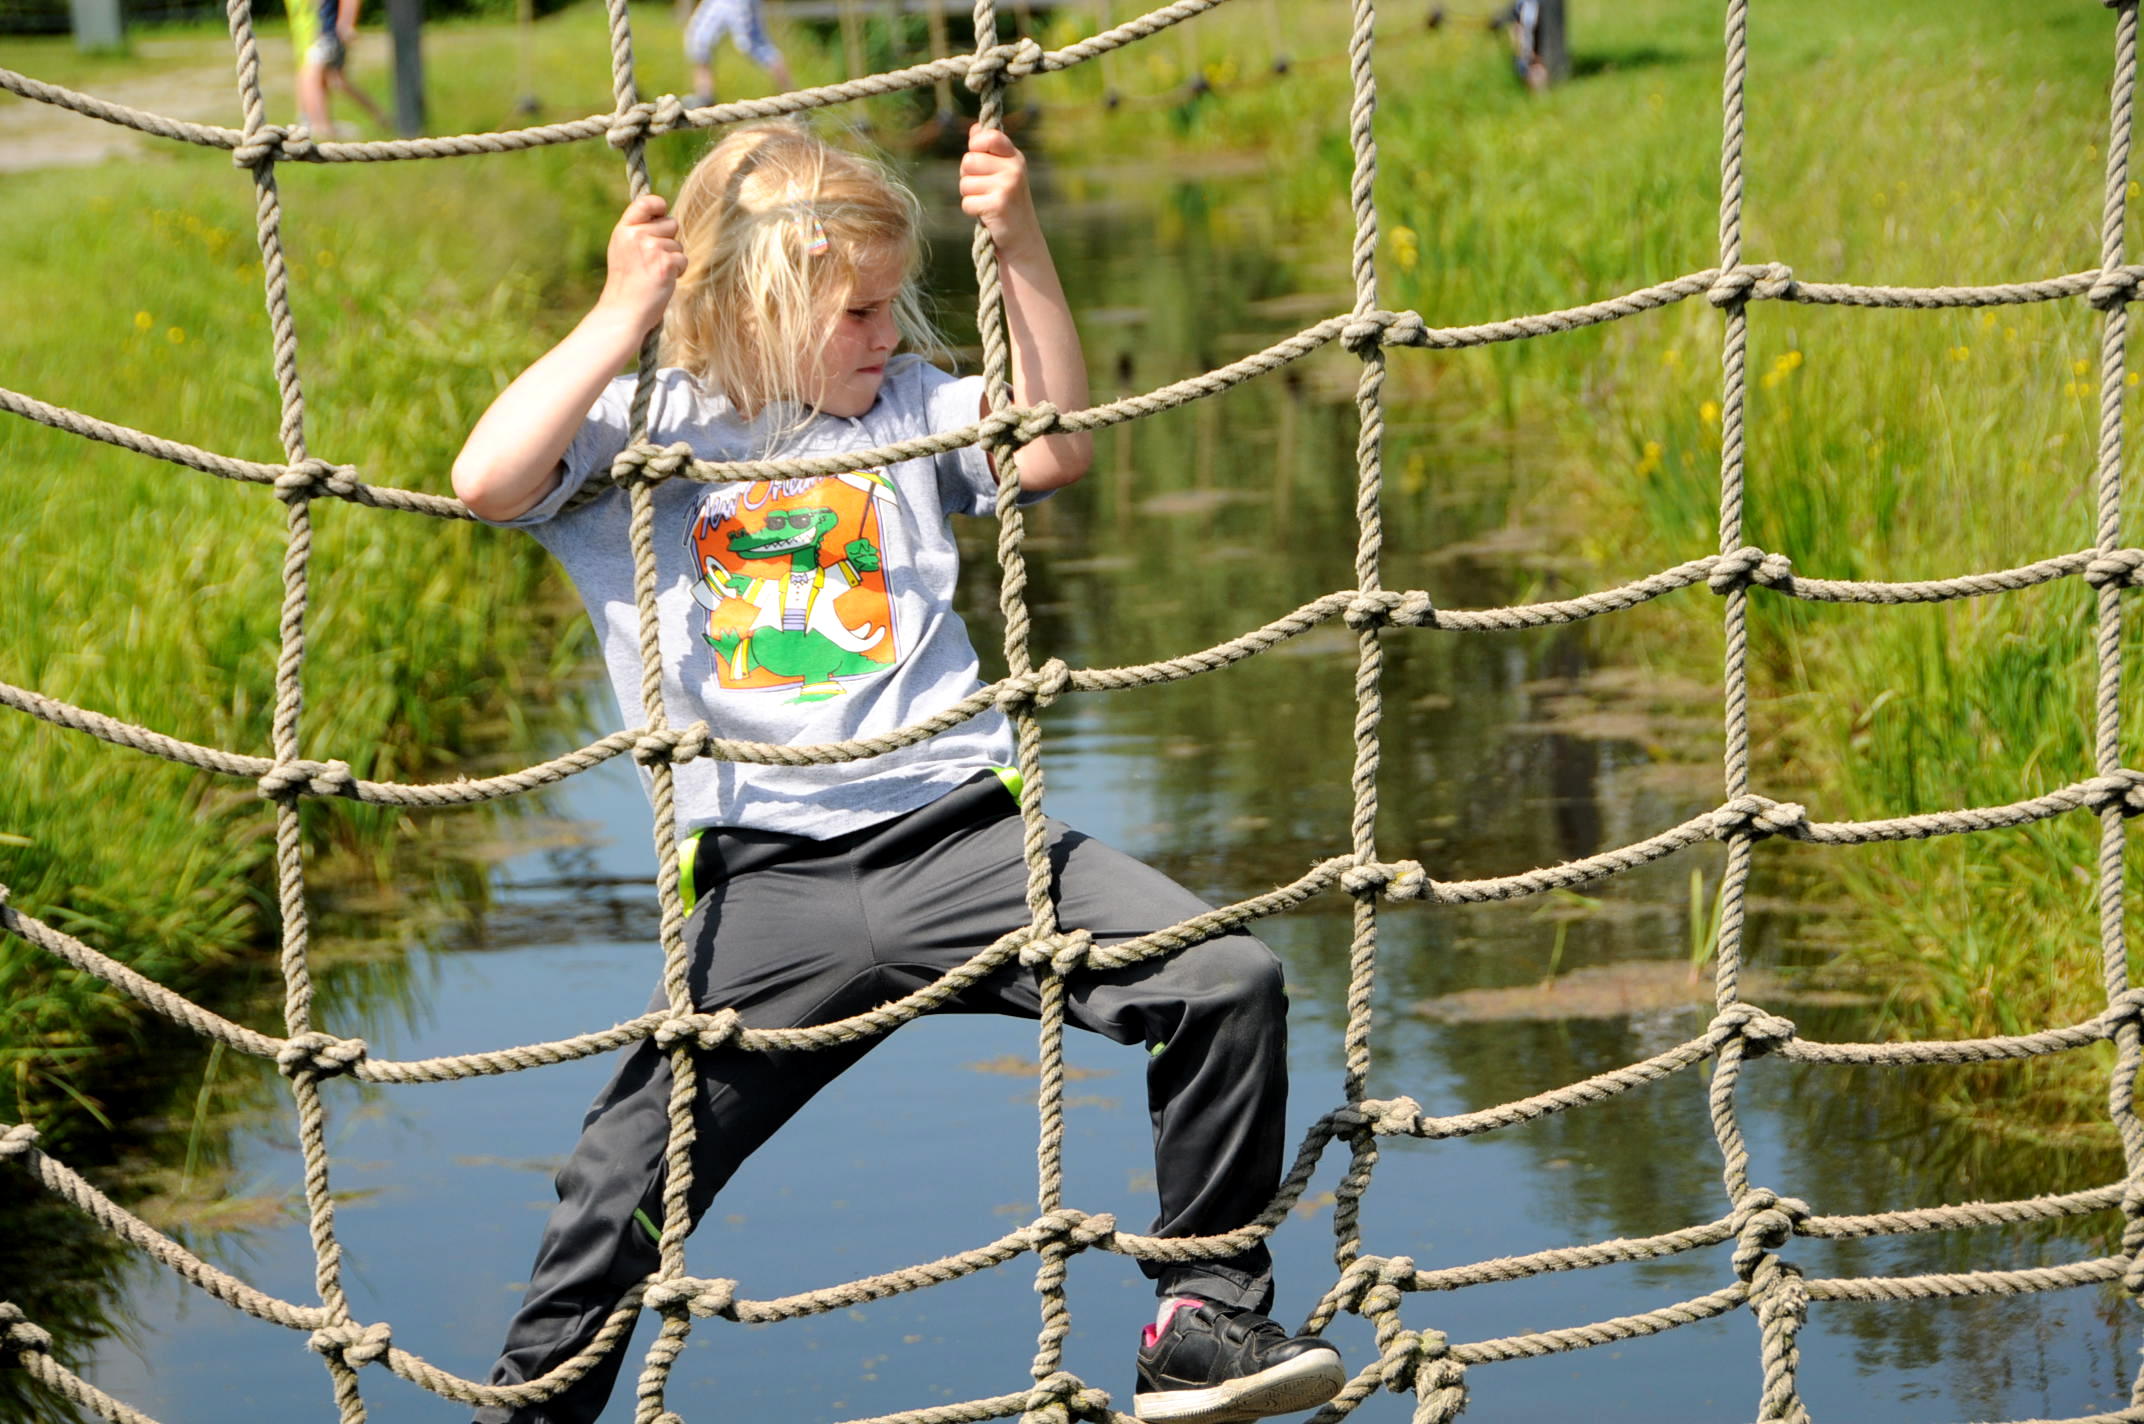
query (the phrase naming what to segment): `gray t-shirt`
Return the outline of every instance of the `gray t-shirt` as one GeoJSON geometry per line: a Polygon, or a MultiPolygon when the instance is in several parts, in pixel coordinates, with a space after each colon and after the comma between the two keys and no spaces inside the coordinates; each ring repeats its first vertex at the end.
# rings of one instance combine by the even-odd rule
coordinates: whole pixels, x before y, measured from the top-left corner
{"type": "MultiPolygon", "coordinates": [[[[664,712],[673,728],[704,720],[716,736],[793,745],[832,742],[891,731],[954,703],[979,685],[977,655],[951,602],[959,563],[948,516],[991,514],[996,484],[983,452],[973,446],[880,469],[809,479],[712,484],[672,478],[652,488],[664,712]]],[[[1014,749],[1005,718],[993,709],[920,743],[883,756],[825,766],[791,767],[696,759],[676,766],[678,834],[717,824],[830,838],[923,806],[989,766],[1009,764],[1014,749]]],[[[603,479],[626,441],[633,380],[621,377],[605,390],[566,453],[561,486],[511,525],[528,528],[565,565],[595,624],[625,725],[645,725],[627,495],[616,487],[567,515],[557,512],[590,478],[603,479]]],[[[919,359],[895,359],[872,409],[856,419],[821,416],[782,441],[776,454],[792,456],[868,448],[973,423],[980,407],[980,378],[957,379],[919,359]]],[[[762,435],[681,370],[665,368],[656,375],[648,437],[658,445],[684,440],[704,460],[760,458],[762,435]]]]}

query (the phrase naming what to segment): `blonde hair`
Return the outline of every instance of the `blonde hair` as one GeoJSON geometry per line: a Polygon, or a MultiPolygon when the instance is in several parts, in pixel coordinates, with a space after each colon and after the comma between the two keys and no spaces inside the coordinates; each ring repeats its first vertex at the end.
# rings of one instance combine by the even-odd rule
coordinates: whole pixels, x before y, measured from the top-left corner
{"type": "Polygon", "coordinates": [[[685,179],[673,207],[688,262],[666,314],[660,359],[691,374],[707,390],[720,392],[747,418],[771,406],[794,402],[783,433],[803,425],[822,393],[804,388],[863,272],[894,266],[903,274],[891,307],[901,339],[912,351],[935,352],[943,348],[923,310],[916,280],[921,255],[919,206],[910,190],[880,162],[833,148],[797,123],[775,123],[736,129],[710,148],[685,179]]]}

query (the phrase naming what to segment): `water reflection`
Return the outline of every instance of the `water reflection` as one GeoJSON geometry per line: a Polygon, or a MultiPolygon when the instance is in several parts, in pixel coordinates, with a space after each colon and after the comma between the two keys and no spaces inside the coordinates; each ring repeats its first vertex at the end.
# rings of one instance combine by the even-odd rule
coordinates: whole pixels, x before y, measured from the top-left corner
{"type": "MultiPolygon", "coordinates": [[[[1105,435],[1089,483],[1034,510],[1028,550],[1037,653],[1084,666],[1140,662],[1214,644],[1354,580],[1352,364],[1331,351],[1290,373],[1105,435]]],[[[1717,706],[1704,691],[1666,687],[1592,625],[1501,635],[1388,634],[1378,841],[1446,879],[1500,874],[1637,840],[1716,801],[1717,706]]],[[[986,1240],[1033,1208],[1031,1090],[1003,1070],[1033,1057],[1024,1025],[919,1023],[874,1054],[739,1175],[693,1243],[693,1267],[763,1297],[908,1263],[986,1240]]],[[[1130,693],[1069,698],[1046,713],[1052,808],[1222,901],[1256,893],[1347,847],[1355,712],[1353,637],[1330,627],[1215,675],[1130,693]]],[[[354,1194],[342,1218],[359,1318],[395,1320],[399,1342],[462,1374],[481,1374],[518,1289],[555,1161],[605,1066],[587,1063],[495,1080],[336,1098],[338,1183],[354,1194]]],[[[1713,849],[1686,854],[1559,902],[1395,910],[1384,917],[1375,1090],[1455,1113],[1557,1086],[1653,1054],[1702,1030],[1703,996],[1655,992],[1641,1009],[1557,1018],[1434,1016],[1424,1002],[1622,965],[1683,961],[1720,869],[1713,849]]],[[[575,780],[553,806],[602,835],[510,862],[499,906],[454,947],[426,946],[348,999],[332,1020],[399,1057],[556,1037],[638,1012],[654,970],[643,801],[624,770],[575,780]]],[[[1480,1141],[1389,1144],[1364,1218],[1371,1249],[1432,1267],[1710,1220],[1726,1211],[1700,1071],[1480,1141]]],[[[1216,365],[1347,304],[1327,272],[1288,267],[1249,214],[1197,184],[1060,170],[1051,225],[1102,392],[1149,387],[1216,365]]],[[[1895,1420],[2085,1413],[2122,1402],[2133,1314],[2111,1295],[2081,1291],[2028,1300],[1815,1308],[1804,1342],[1803,1387],[1818,1416],[1895,1420]]],[[[688,1416],[842,1418],[1020,1386],[1035,1324],[1023,1265],[745,1341],[720,1323],[697,1333],[676,1380],[688,1416]]],[[[2020,1161],[1918,1106],[1935,1069],[1883,1073],[1758,1062],[1743,1079],[1756,1179],[1834,1213],[2076,1188],[2111,1175],[2105,1148],[2020,1161]]],[[[1493,605],[1555,583],[1534,558],[1554,533],[1523,528],[1513,494],[1527,439],[1396,402],[1387,586],[1424,588],[1455,607],[1493,605]]],[[[319,1367],[287,1333],[227,1320],[149,1271],[129,1273],[132,1336],[100,1352],[92,1376],[170,1424],[232,1417],[232,1380],[244,1378],[245,1417],[325,1417],[319,1367]]],[[[1646,1419],[1748,1415],[1760,1380],[1755,1329],[1743,1314],[1633,1345],[1474,1371],[1471,1419],[1646,1419]]],[[[1730,1277],[1725,1249],[1408,1302],[1408,1323],[1473,1340],[1643,1310],[1714,1289],[1730,1277]]],[[[1330,897],[1262,928],[1290,968],[1297,1130],[1338,1101],[1349,913],[1330,897]]],[[[1133,1065],[1105,1045],[1078,1043],[1069,1199],[1143,1223],[1151,1187],[1133,1065]]],[[[2111,1250],[2106,1215],[2059,1226],[1793,1248],[1812,1276],[2052,1263],[2111,1250]]],[[[1116,1257],[1077,1260],[1071,1367],[1122,1394],[1144,1282],[1116,1257]]],[[[1838,919],[1794,904],[1795,860],[1765,848],[1753,957],[1783,974],[1820,962],[1838,919]]],[[[1291,1309],[1329,1277],[1332,1161],[1276,1245],[1291,1309]]],[[[285,1223],[235,1239],[247,1276],[294,1299],[311,1294],[303,1230],[285,1223]]],[[[964,611],[986,651],[998,638],[989,529],[967,525],[964,611]]],[[[296,1168],[279,1127],[247,1133],[232,1149],[237,1170],[287,1190],[296,1168]]],[[[1871,1004],[1790,1007],[1812,1036],[1869,1033],[1871,1004]]],[[[444,1421],[459,1411],[368,1377],[383,1418],[444,1421]]],[[[947,311],[961,310],[965,239],[938,241],[947,311]]],[[[1339,1332],[1355,1362],[1371,1357],[1368,1335],[1352,1322],[1339,1332]]],[[[1380,1398],[1360,1417],[1400,1420],[1408,1403],[1380,1398]]]]}

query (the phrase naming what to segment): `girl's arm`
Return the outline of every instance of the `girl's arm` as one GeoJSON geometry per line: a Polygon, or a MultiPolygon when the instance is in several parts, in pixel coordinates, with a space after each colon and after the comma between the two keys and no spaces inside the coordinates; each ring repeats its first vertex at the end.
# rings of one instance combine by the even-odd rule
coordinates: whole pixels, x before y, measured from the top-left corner
{"type": "Polygon", "coordinates": [[[452,466],[455,494],[480,518],[508,521],[535,507],[559,485],[565,453],[605,386],[637,353],[646,334],[658,325],[686,261],[662,197],[648,194],[627,206],[608,243],[608,277],[601,297],[575,329],[529,367],[498,395],[477,423],[452,466]]]}
{"type": "MultiPolygon", "coordinates": [[[[968,153],[962,159],[960,185],[963,212],[983,223],[996,243],[1013,359],[1013,399],[1024,406],[1047,400],[1061,411],[1081,410],[1090,404],[1085,364],[1079,337],[1034,208],[1023,156],[1002,130],[971,128],[968,153]]],[[[1038,491],[1060,488],[1082,478],[1092,462],[1092,436],[1080,432],[1051,435],[1021,448],[1017,462],[1022,489],[1038,491]]]]}

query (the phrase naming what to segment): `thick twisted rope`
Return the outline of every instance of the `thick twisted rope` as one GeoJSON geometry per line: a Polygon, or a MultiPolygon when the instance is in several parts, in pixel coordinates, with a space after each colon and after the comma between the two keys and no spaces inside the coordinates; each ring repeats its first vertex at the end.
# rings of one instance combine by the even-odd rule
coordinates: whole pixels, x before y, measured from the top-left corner
{"type": "MultiPolygon", "coordinates": [[[[219,1017],[3,901],[0,926],[206,1037],[279,1064],[298,1110],[319,1304],[285,1303],[201,1262],[39,1151],[27,1124],[0,1129],[0,1148],[53,1192],[215,1298],[307,1335],[327,1366],[344,1424],[365,1418],[358,1373],[373,1363],[444,1396],[475,1404],[536,1404],[569,1386],[623,1340],[643,1303],[664,1318],[637,1385],[638,1424],[671,1424],[666,1381],[695,1317],[762,1322],[831,1310],[959,1278],[1034,1251],[1043,1319],[1027,1389],[882,1417],[911,1424],[1022,1415],[1037,1421],[1116,1417],[1104,1395],[1061,1369],[1067,1260],[1085,1249],[1174,1262],[1228,1257],[1269,1236],[1301,1198],[1328,1145],[1348,1144],[1334,1218],[1339,1279],[1311,1314],[1316,1326],[1349,1309],[1372,1320],[1380,1354],[1323,1414],[1337,1419],[1380,1390],[1415,1393],[1417,1421],[1449,1421],[1465,1407],[1468,1367],[1633,1339],[1749,1306],[1760,1324],[1761,1419],[1801,1419],[1797,1339],[1809,1302],[2011,1294],[2117,1281],[2144,1293],[2144,1127],[2132,1108],[2144,999],[2126,980],[2121,891],[2124,820],[2144,808],[2144,775],[2120,765],[2120,596],[2144,572],[2144,551],[2119,545],[2125,312],[2144,279],[2122,250],[2137,48],[2134,0],[2119,6],[2100,267],[2055,278],[1973,287],[1906,288],[1801,282],[1783,263],[1742,261],[1746,0],[1727,5],[1718,267],[1575,308],[1443,329],[1376,303],[1374,4],[1355,0],[1350,39],[1354,307],[1223,368],[1080,412],[1012,405],[996,253],[979,226],[974,247],[989,413],[971,427],[875,449],[807,460],[707,462],[646,441],[653,341],[643,347],[629,443],[614,472],[627,489],[644,673],[642,725],[517,773],[432,785],[372,782],[300,752],[311,500],[325,497],[436,517],[467,518],[457,501],[364,483],[356,471],[309,455],[274,170],[278,162],[370,162],[500,151],[600,138],[621,149],[630,194],[648,191],[644,141],[665,132],[793,112],[960,78],[981,97],[981,123],[999,124],[1008,84],[1096,57],[1215,7],[1221,0],[1182,0],[1053,53],[1025,38],[999,44],[993,0],[977,0],[975,53],[775,98],[689,111],[673,97],[639,98],[623,0],[611,2],[612,112],[511,133],[340,145],[265,123],[249,8],[230,0],[243,128],[185,124],[0,70],[0,88],[164,138],[228,149],[252,175],[285,455],[282,465],[237,460],[0,390],[0,410],[205,473],[271,487],[290,510],[270,757],[206,748],[28,691],[0,685],[0,701],[49,722],[218,774],[249,777],[275,806],[286,1033],[279,1039],[219,1017]],[[1784,554],[1746,546],[1742,531],[1748,305],[1765,301],[1931,309],[2079,299],[2104,311],[2097,515],[2093,547],[2010,569],[1899,583],[1804,578],[1784,554]],[[658,1271],[611,1316],[589,1349],[538,1380],[502,1388],[457,1378],[396,1345],[390,1323],[353,1321],[341,1284],[319,1085],[327,1077],[425,1083],[567,1061],[651,1037],[668,1052],[673,1082],[658,1271]],[[1000,472],[1000,568],[1009,675],[934,717],[878,737],[801,748],[731,740],[667,724],[653,606],[652,485],[660,479],[743,480],[835,472],[981,444],[1000,472]],[[398,1064],[314,1025],[298,804],[306,795],[434,807],[495,799],[574,775],[624,751],[649,768],[654,794],[665,1008],[569,1039],[398,1064]],[[1439,610],[1424,591],[1387,592],[1379,580],[1383,371],[1390,346],[1460,349],[1623,319],[1701,295],[1723,313],[1720,551],[1597,593],[1505,609],[1439,610]],[[742,1298],[735,1282],[684,1274],[696,1053],[812,1050],[888,1032],[1017,959],[1040,978],[1043,995],[1038,1218],[1011,1234],[936,1261],[768,1301],[742,1298]],[[769,764],[835,764],[910,745],[995,705],[1015,723],[1031,922],[933,983],[864,1015],[804,1029],[747,1030],[731,1010],[701,1011],[689,1000],[675,849],[674,765],[700,756],[769,764]],[[1478,881],[1438,882],[1419,863],[1382,861],[1375,848],[1381,631],[1385,626],[1474,632],[1541,627],[1612,613],[1700,582],[1722,597],[1726,630],[1724,795],[1720,806],[1644,840],[1558,865],[1478,881]],[[1228,643],[1134,668],[1072,669],[1031,652],[1017,469],[1020,448],[1058,431],[1091,431],[1209,397],[1337,342],[1359,356],[1356,582],[1228,643]],[[1063,1003],[1069,976],[1174,953],[1330,890],[1350,895],[1354,912],[1342,1103],[1313,1124],[1273,1201],[1244,1228],[1206,1238],[1145,1238],[1063,1204],[1063,1003]],[[1337,616],[1355,632],[1357,713],[1349,851],[1264,894],[1106,948],[1057,924],[1049,895],[1038,712],[1064,693],[1150,686],[1229,666],[1337,616]],[[2079,576],[2097,592],[2095,775],[2021,801],[1856,822],[1825,822],[1751,790],[1747,626],[1749,591],[1816,601],[1899,604],[1994,595],[2079,576]],[[1742,935],[1755,843],[1769,836],[1836,845],[1970,833],[2086,810],[2101,817],[2100,900],[2107,1008],[2085,1023],[1996,1038],[1892,1044],[1820,1043],[1739,994],[1742,935]],[[1718,838],[1727,842],[1713,1020],[1701,1035],[1651,1058],[1508,1103],[1439,1116],[1409,1098],[1368,1097],[1378,901],[1485,902],[1585,884],[1718,838]],[[2128,1163],[2122,1183],[2056,1196],[1828,1218],[1752,1182],[1735,1098],[1742,1062],[1761,1053],[1813,1062],[1904,1065],[2008,1060],[2064,1052],[2105,1040],[2117,1045],[2109,1105],[2128,1163]],[[1466,1137],[1599,1102],[1706,1063],[1729,1215],[1657,1237],[1573,1246],[1431,1271],[1362,1251],[1360,1212],[1381,1136],[1466,1137]],[[1708,1295],[1616,1320],[1468,1344],[1403,1324],[1401,1296],[1732,1244],[1735,1281],[1708,1295]],[[1914,1277],[1805,1280],[1781,1254],[1794,1235],[1840,1238],[2052,1220],[2119,1208],[2125,1221],[2120,1255],[2053,1266],[1914,1277]]],[[[59,1394],[115,1420],[144,1418],[53,1363],[46,1333],[0,1302],[0,1353],[59,1394]]]]}

